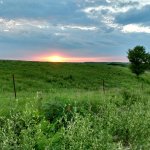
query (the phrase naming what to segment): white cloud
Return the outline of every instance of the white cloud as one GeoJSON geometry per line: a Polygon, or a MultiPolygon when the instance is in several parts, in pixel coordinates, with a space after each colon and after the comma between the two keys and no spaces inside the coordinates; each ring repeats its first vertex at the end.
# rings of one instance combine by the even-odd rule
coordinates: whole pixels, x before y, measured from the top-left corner
{"type": "Polygon", "coordinates": [[[70,32],[75,30],[76,31],[86,31],[84,32],[90,31],[94,31],[98,30],[98,28],[94,26],[87,26],[79,25],[59,24],[55,24],[55,25],[48,22],[44,20],[40,20],[22,19],[14,19],[8,20],[4,18],[0,18],[0,32],[3,33],[11,34],[15,34],[29,35],[34,33],[38,33],[43,34],[41,33],[51,36],[49,35],[54,35],[58,37],[68,37],[70,32]]]}
{"type": "Polygon", "coordinates": [[[131,24],[123,26],[122,31],[122,32],[127,33],[150,33],[150,27],[148,26],[144,26],[136,24],[131,24]]]}
{"type": "Polygon", "coordinates": [[[32,28],[45,29],[49,28],[49,24],[45,21],[41,20],[34,20],[20,19],[16,19],[12,20],[14,19],[9,20],[2,18],[0,18],[0,31],[3,32],[1,31],[7,32],[5,31],[10,32],[15,32],[21,30],[26,30],[32,28]]]}
{"type": "MultiPolygon", "coordinates": [[[[149,5],[150,4],[150,0],[132,0],[132,2],[138,2],[141,7],[146,6],[144,5],[149,5]]],[[[130,2],[130,0],[126,0],[129,2],[130,2]]]]}
{"type": "Polygon", "coordinates": [[[144,6],[150,4],[150,0],[105,0],[109,3],[113,3],[115,4],[119,3],[117,4],[122,3],[131,3],[132,1],[132,3],[136,2],[139,3],[140,6],[144,6]]]}
{"type": "Polygon", "coordinates": [[[125,33],[130,33],[137,32],[135,33],[141,32],[146,33],[150,33],[150,27],[142,25],[132,24],[131,24],[124,26],[121,24],[116,23],[115,19],[116,15],[118,15],[122,13],[125,13],[132,9],[142,9],[144,6],[149,5],[150,5],[150,0],[130,0],[107,0],[105,1],[109,4],[106,5],[106,4],[103,5],[86,7],[84,9],[80,10],[85,13],[87,16],[88,17],[98,22],[100,26],[107,29],[111,28],[116,29],[125,33]]]}
{"type": "Polygon", "coordinates": [[[134,5],[124,5],[120,6],[116,0],[115,1],[109,0],[110,1],[106,1],[110,4],[108,5],[104,5],[89,7],[87,7],[81,10],[83,12],[90,18],[97,21],[98,23],[99,21],[100,26],[105,26],[103,27],[109,28],[120,29],[120,25],[116,23],[115,22],[115,16],[120,13],[124,13],[128,11],[134,7],[136,6],[134,5]]]}
{"type": "Polygon", "coordinates": [[[98,29],[97,27],[93,26],[86,26],[72,25],[63,25],[59,27],[63,30],[68,29],[82,30],[85,31],[94,31],[98,29]]]}
{"type": "Polygon", "coordinates": [[[112,13],[114,13],[127,12],[130,8],[131,10],[132,6],[126,6],[121,8],[116,6],[112,6],[114,5],[110,6],[102,6],[88,7],[83,9],[82,11],[88,14],[92,14],[97,12],[98,13],[104,10],[106,10],[112,13]]]}
{"type": "Polygon", "coordinates": [[[111,28],[120,29],[120,25],[114,22],[115,18],[111,16],[103,16],[103,18],[102,22],[106,25],[111,28]]]}

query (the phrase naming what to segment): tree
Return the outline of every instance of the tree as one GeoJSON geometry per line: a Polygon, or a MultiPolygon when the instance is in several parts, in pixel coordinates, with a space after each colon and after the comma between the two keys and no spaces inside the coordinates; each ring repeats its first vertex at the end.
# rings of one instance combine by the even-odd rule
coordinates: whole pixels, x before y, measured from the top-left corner
{"type": "Polygon", "coordinates": [[[150,53],[147,53],[145,60],[145,62],[147,70],[150,70],[150,53]]]}
{"type": "Polygon", "coordinates": [[[129,49],[128,52],[128,58],[131,64],[130,63],[130,68],[133,73],[136,74],[137,77],[140,77],[138,76],[142,74],[149,68],[150,62],[150,54],[148,53],[146,53],[145,47],[141,46],[137,46],[132,49],[129,49]]]}

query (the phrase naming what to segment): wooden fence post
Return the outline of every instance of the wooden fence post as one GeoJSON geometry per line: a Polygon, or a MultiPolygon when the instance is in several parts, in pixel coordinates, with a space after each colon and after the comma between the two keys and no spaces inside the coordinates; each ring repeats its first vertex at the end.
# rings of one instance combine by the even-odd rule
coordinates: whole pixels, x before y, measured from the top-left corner
{"type": "Polygon", "coordinates": [[[13,84],[14,92],[15,100],[17,98],[16,89],[15,77],[13,73],[13,84]]]}

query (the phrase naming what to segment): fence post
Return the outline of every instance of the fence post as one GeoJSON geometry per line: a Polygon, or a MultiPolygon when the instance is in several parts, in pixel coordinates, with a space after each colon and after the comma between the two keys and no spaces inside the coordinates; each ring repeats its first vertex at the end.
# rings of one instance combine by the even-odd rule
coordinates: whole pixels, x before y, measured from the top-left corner
{"type": "Polygon", "coordinates": [[[14,92],[15,100],[17,98],[16,89],[15,77],[13,73],[12,77],[13,75],[13,84],[14,92]]]}

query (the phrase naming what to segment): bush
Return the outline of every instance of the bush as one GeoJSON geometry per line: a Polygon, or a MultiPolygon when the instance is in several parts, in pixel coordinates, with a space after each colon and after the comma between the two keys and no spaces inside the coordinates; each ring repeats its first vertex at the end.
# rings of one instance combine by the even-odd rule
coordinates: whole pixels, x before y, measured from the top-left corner
{"type": "Polygon", "coordinates": [[[63,141],[63,145],[64,149],[71,150],[82,150],[86,149],[93,150],[91,149],[100,150],[98,149],[106,150],[110,149],[115,150],[116,148],[113,142],[112,141],[112,136],[104,129],[102,125],[102,121],[100,118],[91,116],[90,114],[87,114],[86,117],[80,116],[78,113],[77,115],[76,113],[74,122],[70,123],[66,129],[64,130],[63,141]]]}
{"type": "Polygon", "coordinates": [[[43,109],[42,107],[45,116],[47,120],[50,120],[48,121],[53,122],[59,119],[63,116],[64,113],[65,103],[59,100],[52,100],[54,101],[50,101],[43,105],[43,109]]]}

